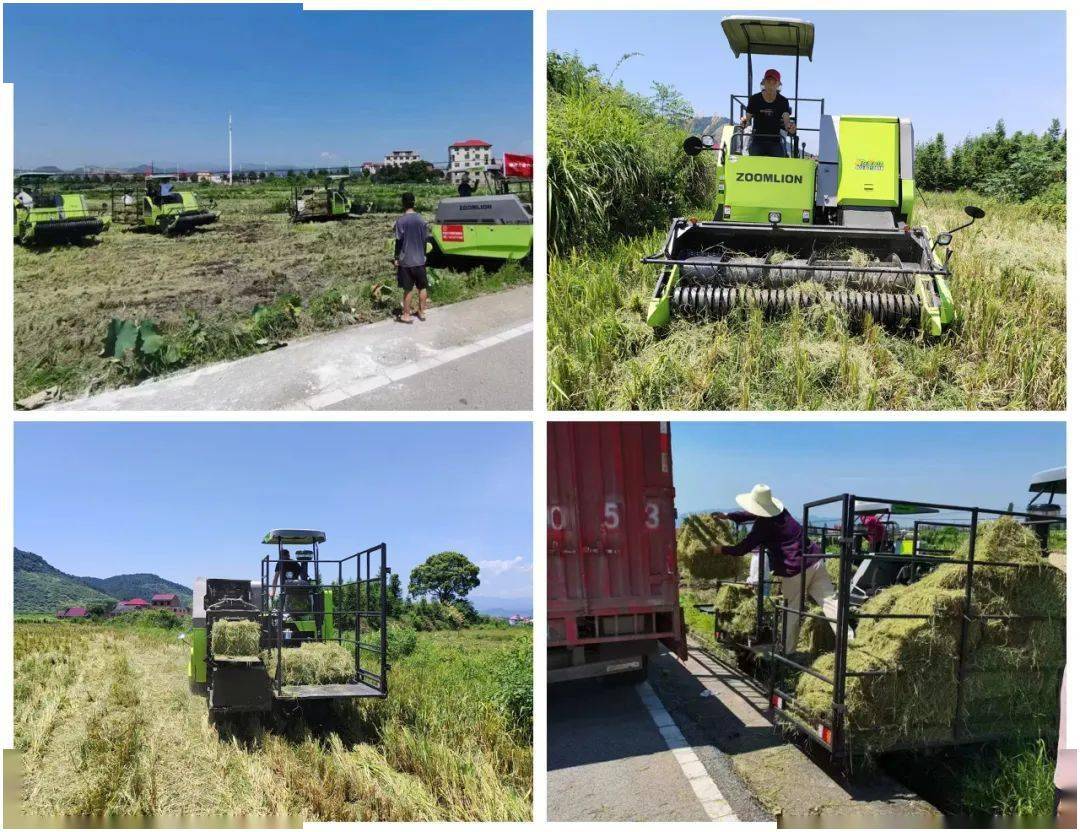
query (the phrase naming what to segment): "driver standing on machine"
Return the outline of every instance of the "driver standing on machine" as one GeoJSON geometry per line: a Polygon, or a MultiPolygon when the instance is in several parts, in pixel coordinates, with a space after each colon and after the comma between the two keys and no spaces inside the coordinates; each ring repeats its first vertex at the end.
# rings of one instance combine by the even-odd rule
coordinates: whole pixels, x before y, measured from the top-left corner
{"type": "Polygon", "coordinates": [[[271,598],[276,598],[279,582],[283,587],[285,582],[297,580],[299,576],[299,570],[297,564],[291,557],[290,552],[286,549],[282,549],[280,553],[280,557],[275,567],[274,575],[270,592],[271,598]]]}
{"type": "Polygon", "coordinates": [[[786,157],[784,146],[780,138],[781,128],[790,135],[795,135],[796,126],[791,117],[791,109],[789,101],[780,93],[781,77],[777,69],[769,69],[765,72],[761,85],[761,91],[751,96],[741,120],[741,125],[745,128],[751,118],[753,122],[753,132],[748,152],[752,156],[786,157]]]}

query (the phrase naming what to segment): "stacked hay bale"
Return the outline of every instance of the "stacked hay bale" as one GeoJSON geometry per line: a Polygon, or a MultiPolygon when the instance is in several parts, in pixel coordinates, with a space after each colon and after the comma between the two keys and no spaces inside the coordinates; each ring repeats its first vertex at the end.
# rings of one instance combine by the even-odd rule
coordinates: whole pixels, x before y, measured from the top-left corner
{"type": "MultiPolygon", "coordinates": [[[[868,749],[878,751],[907,744],[951,740],[958,696],[962,696],[959,720],[962,735],[972,737],[1053,735],[1057,727],[1058,688],[1064,663],[1065,574],[1042,559],[1038,543],[1032,532],[1009,517],[980,525],[977,535],[975,561],[1021,563],[1018,567],[976,566],[973,572],[971,615],[1034,616],[1044,620],[975,620],[968,626],[966,652],[967,673],[961,689],[958,670],[965,595],[966,565],[945,564],[911,585],[890,587],[867,602],[861,611],[868,614],[924,615],[928,618],[898,619],[862,619],[849,649],[848,671],[886,671],[881,675],[852,677],[847,680],[847,730],[868,749]]],[[[831,718],[832,687],[805,673],[798,680],[796,695],[811,716],[831,718]]],[[[812,668],[831,679],[834,654],[818,657],[812,668]]]]}
{"type": "Polygon", "coordinates": [[[215,657],[246,657],[257,656],[259,652],[260,632],[260,626],[257,621],[245,620],[221,620],[214,622],[211,632],[211,644],[212,652],[215,657]]]}
{"type": "Polygon", "coordinates": [[[715,554],[713,548],[719,545],[729,545],[734,542],[734,524],[728,521],[717,521],[708,514],[686,515],[679,527],[676,538],[678,560],[680,571],[686,577],[703,581],[713,581],[723,579],[735,579],[748,575],[749,557],[734,557],[715,554]]]}
{"type": "MultiPolygon", "coordinates": [[[[296,647],[281,649],[282,683],[288,685],[329,684],[349,682],[355,674],[353,656],[348,648],[336,642],[308,642],[296,647]]],[[[271,675],[276,674],[277,651],[268,651],[263,654],[263,660],[271,675]]]]}

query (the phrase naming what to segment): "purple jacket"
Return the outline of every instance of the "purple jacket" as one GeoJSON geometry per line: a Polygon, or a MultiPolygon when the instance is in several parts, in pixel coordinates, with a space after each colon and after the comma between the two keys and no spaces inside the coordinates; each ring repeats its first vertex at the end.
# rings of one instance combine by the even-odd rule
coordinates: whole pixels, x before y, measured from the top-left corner
{"type": "Polygon", "coordinates": [[[735,523],[754,522],[746,538],[736,544],[720,547],[723,555],[742,556],[761,546],[765,547],[772,573],[780,578],[798,575],[803,566],[808,567],[822,559],[810,555],[821,555],[820,547],[811,541],[805,559],[800,558],[802,546],[803,528],[785,508],[780,514],[774,517],[761,517],[745,512],[732,512],[727,515],[735,523]]]}

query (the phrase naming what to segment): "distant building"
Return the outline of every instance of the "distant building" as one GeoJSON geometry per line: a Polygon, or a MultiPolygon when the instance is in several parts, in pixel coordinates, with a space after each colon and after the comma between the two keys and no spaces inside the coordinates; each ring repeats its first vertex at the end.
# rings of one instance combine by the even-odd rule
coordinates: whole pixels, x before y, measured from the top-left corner
{"type": "Polygon", "coordinates": [[[84,618],[88,615],[86,608],[82,607],[69,607],[58,610],[56,616],[58,619],[69,618],[84,618]]]}
{"type": "Polygon", "coordinates": [[[199,171],[194,174],[192,178],[197,182],[202,183],[211,183],[215,181],[215,179],[220,183],[220,177],[216,177],[211,171],[199,171]]]}
{"type": "Polygon", "coordinates": [[[449,162],[447,170],[447,177],[456,184],[465,176],[471,173],[475,176],[475,172],[486,172],[494,163],[491,143],[478,139],[469,139],[456,142],[449,146],[449,162]]]}
{"type": "Polygon", "coordinates": [[[150,602],[152,607],[160,607],[175,610],[181,609],[181,603],[179,597],[175,594],[157,594],[153,595],[150,602]]]}
{"type": "Polygon", "coordinates": [[[145,599],[138,598],[128,600],[120,601],[113,610],[112,614],[119,614],[125,612],[145,610],[151,606],[145,599]]]}
{"type": "Polygon", "coordinates": [[[533,622],[531,617],[514,614],[507,620],[511,626],[520,626],[530,624],[533,622]]]}
{"type": "Polygon", "coordinates": [[[374,161],[367,161],[362,163],[361,167],[361,171],[370,175],[376,174],[383,167],[383,163],[374,161]]]}
{"type": "Polygon", "coordinates": [[[383,166],[400,167],[409,164],[422,161],[420,154],[413,150],[394,150],[385,156],[383,166]]]}

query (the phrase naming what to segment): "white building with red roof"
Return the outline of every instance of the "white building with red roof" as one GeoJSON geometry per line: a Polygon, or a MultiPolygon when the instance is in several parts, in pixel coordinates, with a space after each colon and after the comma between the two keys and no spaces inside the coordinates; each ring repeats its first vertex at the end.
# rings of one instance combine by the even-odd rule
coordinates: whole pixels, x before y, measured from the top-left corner
{"type": "Polygon", "coordinates": [[[452,182],[457,183],[465,176],[471,172],[486,172],[494,163],[491,143],[475,138],[455,142],[449,146],[449,160],[447,172],[447,176],[452,182]]]}

